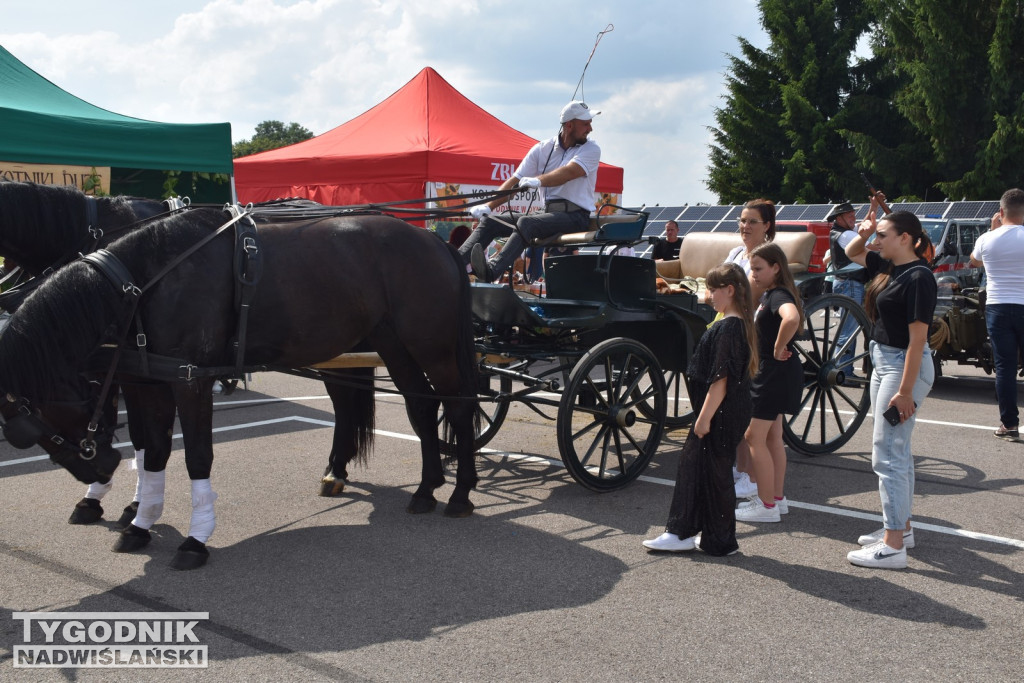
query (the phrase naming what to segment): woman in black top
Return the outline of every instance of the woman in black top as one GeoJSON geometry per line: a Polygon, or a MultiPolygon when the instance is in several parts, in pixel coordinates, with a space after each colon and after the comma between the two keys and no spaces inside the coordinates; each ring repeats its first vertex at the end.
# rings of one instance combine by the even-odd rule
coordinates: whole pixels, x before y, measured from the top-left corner
{"type": "Polygon", "coordinates": [[[798,411],[804,372],[801,360],[792,343],[803,322],[802,304],[783,250],[775,243],[767,242],[750,251],[750,278],[755,297],[759,302],[754,318],[758,337],[759,369],[752,381],[752,419],[744,437],[749,447],[758,493],[737,509],[736,520],[748,522],[779,522],[788,511],[788,503],[784,494],[786,454],[782,436],[782,414],[793,414],[798,411]]]}
{"type": "Polygon", "coordinates": [[[855,565],[882,568],[905,568],[907,563],[906,550],[915,546],[910,520],[914,483],[914,466],[910,443],[916,416],[934,381],[934,368],[928,343],[928,332],[933,319],[937,290],[935,279],[923,256],[931,246],[918,218],[907,211],[892,212],[876,222],[876,208],[884,197],[879,193],[872,201],[869,216],[860,226],[858,235],[846,248],[846,255],[875,274],[865,292],[865,310],[873,325],[870,347],[873,369],[870,390],[874,421],[872,466],[878,477],[884,524],[883,530],[861,536],[858,540],[863,547],[848,554],[848,560],[855,565]],[[866,251],[866,241],[873,233],[876,246],[866,251]]]}

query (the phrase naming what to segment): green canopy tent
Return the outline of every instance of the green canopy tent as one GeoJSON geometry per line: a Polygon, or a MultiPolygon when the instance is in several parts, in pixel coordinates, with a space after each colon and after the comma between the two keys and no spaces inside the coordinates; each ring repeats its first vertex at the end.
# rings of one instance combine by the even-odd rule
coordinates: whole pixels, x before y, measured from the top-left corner
{"type": "MultiPolygon", "coordinates": [[[[232,174],[231,132],[229,123],[195,124],[162,123],[129,117],[99,108],[63,90],[29,68],[0,45],[0,161],[25,164],[64,164],[85,167],[111,167],[111,193],[160,197],[170,170],[181,174],[177,193],[188,194],[195,180],[190,174],[232,174]]],[[[207,197],[191,197],[197,201],[222,201],[230,198],[230,185],[207,182],[207,197]]]]}

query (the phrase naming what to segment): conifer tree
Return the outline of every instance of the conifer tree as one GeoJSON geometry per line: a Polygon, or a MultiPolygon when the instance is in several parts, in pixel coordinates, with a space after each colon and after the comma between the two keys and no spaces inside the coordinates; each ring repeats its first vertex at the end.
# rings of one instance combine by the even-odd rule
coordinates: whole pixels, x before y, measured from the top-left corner
{"type": "Polygon", "coordinates": [[[903,81],[893,99],[896,108],[928,143],[928,153],[916,161],[937,177],[936,187],[951,198],[989,199],[999,196],[1006,187],[1020,184],[1020,158],[1024,151],[1024,0],[974,0],[968,3],[955,0],[875,0],[883,33],[873,46],[876,54],[889,62],[903,81]]]}
{"type": "Polygon", "coordinates": [[[852,90],[850,65],[857,42],[867,27],[870,14],[860,0],[761,0],[759,4],[764,28],[771,42],[764,52],[740,39],[743,58],[731,58],[726,106],[717,110],[708,186],[723,201],[737,201],[760,193],[783,203],[837,201],[851,195],[858,183],[853,145],[839,132],[845,128],[843,111],[852,90]]]}

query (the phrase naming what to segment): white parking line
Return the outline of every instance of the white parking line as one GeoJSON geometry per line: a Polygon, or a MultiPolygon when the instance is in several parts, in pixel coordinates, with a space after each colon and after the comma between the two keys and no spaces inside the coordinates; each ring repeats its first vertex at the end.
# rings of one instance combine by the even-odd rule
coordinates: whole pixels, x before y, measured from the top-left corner
{"type": "MultiPolygon", "coordinates": [[[[990,542],[1024,549],[1024,540],[1016,539],[914,521],[912,527],[933,532],[990,542]]],[[[330,428],[334,426],[333,421],[297,416],[288,416],[279,418],[215,428],[214,433],[228,432],[290,422],[297,422],[330,428]]],[[[823,513],[873,521],[881,523],[882,519],[880,515],[790,500],[789,506],[823,513]]],[[[541,456],[512,453],[483,447],[479,453],[490,455],[497,455],[518,461],[537,463],[545,463],[553,467],[564,468],[562,461],[541,456]]],[[[420,441],[415,435],[375,429],[374,433],[380,436],[410,441],[420,441]]],[[[11,466],[45,460],[50,456],[42,455],[0,462],[0,467],[11,466]]],[[[674,480],[642,475],[637,480],[664,486],[674,486],[674,480]]],[[[317,396],[286,399],[290,402],[328,398],[317,396]]],[[[245,403],[253,403],[279,401],[279,399],[245,401],[245,403]]],[[[130,442],[122,442],[113,445],[117,447],[131,446],[130,442]]],[[[173,435],[172,439],[179,439],[183,436],[179,433],[173,435]]]]}

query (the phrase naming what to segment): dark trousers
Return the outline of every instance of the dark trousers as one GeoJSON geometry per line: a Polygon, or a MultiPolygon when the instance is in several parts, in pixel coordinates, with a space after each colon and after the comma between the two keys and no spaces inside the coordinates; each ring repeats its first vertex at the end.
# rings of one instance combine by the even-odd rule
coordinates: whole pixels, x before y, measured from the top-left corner
{"type": "Polygon", "coordinates": [[[666,530],[685,539],[701,533],[700,548],[708,554],[722,556],[738,549],[735,533],[736,526],[735,513],[736,500],[732,469],[738,439],[727,444],[723,443],[712,444],[713,432],[701,440],[692,431],[684,444],[679,461],[677,475],[666,530]]]}
{"type": "Polygon", "coordinates": [[[1024,305],[1014,304],[987,304],[985,312],[986,322],[992,347],[995,367],[995,387],[1002,425],[1007,428],[1019,427],[1019,413],[1017,403],[1017,371],[1019,360],[1024,349],[1024,305]]]}
{"type": "MultiPolygon", "coordinates": [[[[518,231],[490,216],[486,216],[473,231],[458,251],[467,264],[473,245],[480,243],[485,250],[495,238],[502,237],[510,237],[500,253],[490,262],[490,268],[496,277],[510,267],[528,245],[529,241],[566,233],[585,231],[589,229],[589,213],[585,211],[554,212],[531,214],[519,216],[516,223],[518,231]]],[[[502,221],[509,222],[513,219],[501,215],[502,221]]]]}

